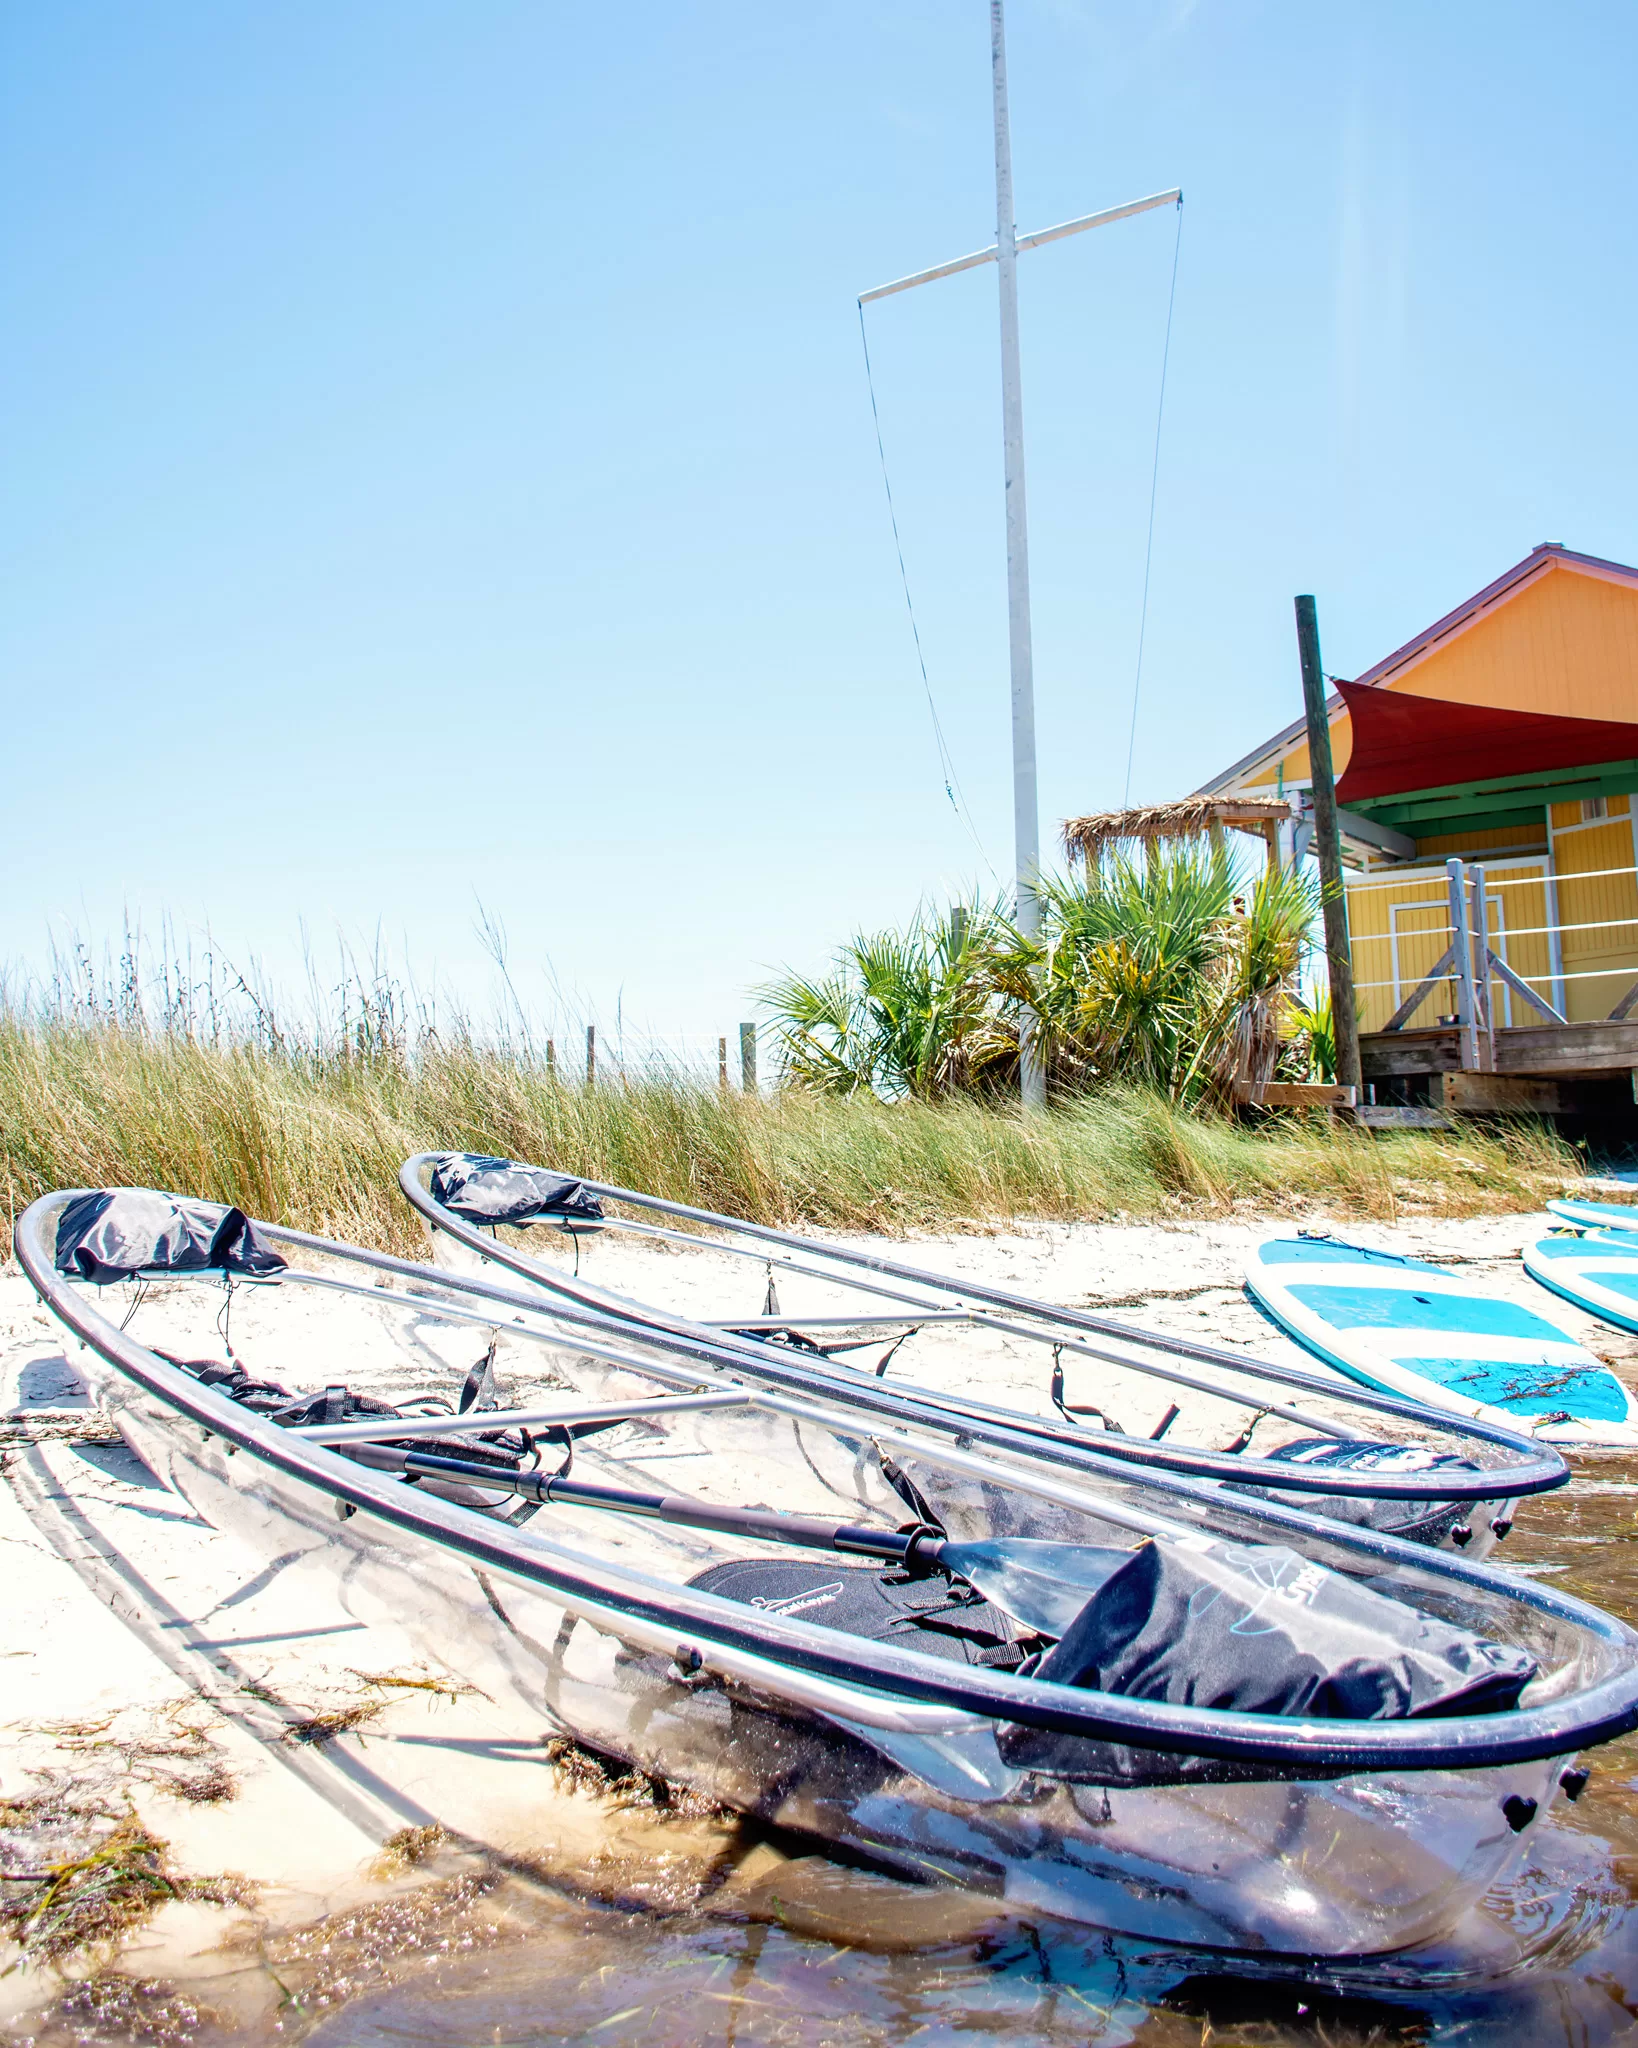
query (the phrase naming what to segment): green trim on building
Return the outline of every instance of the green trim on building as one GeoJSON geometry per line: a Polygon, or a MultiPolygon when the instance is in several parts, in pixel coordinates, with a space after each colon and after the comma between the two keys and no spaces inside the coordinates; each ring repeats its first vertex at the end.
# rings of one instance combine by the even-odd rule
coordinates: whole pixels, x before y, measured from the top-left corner
{"type": "Polygon", "coordinates": [[[1545,806],[1537,805],[1526,809],[1472,813],[1458,813],[1434,809],[1428,814],[1404,821],[1386,820],[1419,841],[1442,836],[1462,837],[1476,832],[1534,827],[1542,830],[1545,848],[1545,806]]]}
{"type": "Polygon", "coordinates": [[[1436,788],[1358,802],[1349,807],[1385,825],[1411,830],[1420,838],[1478,829],[1509,828],[1540,821],[1550,804],[1638,792],[1638,761],[1631,760],[1563,771],[1551,777],[1517,777],[1436,788]]]}

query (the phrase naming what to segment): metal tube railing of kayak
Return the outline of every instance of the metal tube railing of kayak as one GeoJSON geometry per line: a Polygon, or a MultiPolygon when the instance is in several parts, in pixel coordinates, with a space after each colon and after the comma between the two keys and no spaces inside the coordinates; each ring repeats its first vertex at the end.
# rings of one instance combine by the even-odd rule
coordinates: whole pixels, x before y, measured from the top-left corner
{"type": "Polygon", "coordinates": [[[694,1395],[659,1397],[655,1399],[532,1410],[491,1409],[454,1415],[380,1416],[354,1422],[291,1425],[293,1433],[315,1443],[339,1445],[517,1429],[539,1432],[553,1428],[619,1421],[633,1421],[688,1412],[746,1407],[755,1398],[749,1393],[709,1392],[694,1395]]]}

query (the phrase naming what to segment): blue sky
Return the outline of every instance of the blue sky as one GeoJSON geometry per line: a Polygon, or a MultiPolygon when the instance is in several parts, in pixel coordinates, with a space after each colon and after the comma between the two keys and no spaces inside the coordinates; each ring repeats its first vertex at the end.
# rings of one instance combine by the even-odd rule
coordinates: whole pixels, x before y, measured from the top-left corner
{"type": "MultiPolygon", "coordinates": [[[[944,794],[887,523],[859,346],[857,291],[985,244],[994,229],[985,0],[568,8],[450,0],[180,0],[141,9],[31,0],[0,17],[0,411],[9,844],[0,957],[36,965],[72,929],[100,943],[129,910],[298,982],[302,947],[373,939],[482,1009],[494,998],[477,905],[503,924],[522,994],[665,1035],[730,1030],[767,972],[821,964],[839,938],[990,878],[944,794]]],[[[1617,6],[1213,4],[1012,0],[1008,27],[1021,229],[1181,183],[1186,192],[1133,796],[1182,794],[1299,710],[1290,597],[1315,591],[1330,670],[1359,671],[1544,539],[1636,561],[1632,107],[1638,12],[1617,6]]],[[[1020,262],[1044,829],[1122,798],[1174,216],[1159,212],[1030,254],[1020,262]]],[[[869,309],[878,398],[931,683],[983,853],[1009,873],[1010,815],[995,276],[985,268],[869,309]]]]}

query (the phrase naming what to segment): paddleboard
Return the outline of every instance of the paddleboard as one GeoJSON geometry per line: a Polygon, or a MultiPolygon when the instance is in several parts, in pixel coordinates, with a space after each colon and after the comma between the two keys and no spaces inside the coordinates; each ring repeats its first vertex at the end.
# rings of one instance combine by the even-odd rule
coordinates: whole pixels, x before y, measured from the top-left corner
{"type": "Polygon", "coordinates": [[[1638,1407],[1621,1380],[1555,1324],[1534,1310],[1480,1290],[1435,1265],[1325,1237],[1265,1239],[1248,1260],[1246,1285],[1254,1300],[1299,1343],[1349,1376],[1389,1393],[1500,1424],[1563,1445],[1638,1445],[1638,1407]]]}
{"type": "Polygon", "coordinates": [[[1524,1269],[1541,1285],[1615,1327],[1638,1332],[1638,1233],[1629,1230],[1548,1236],[1524,1248],[1524,1269]]]}
{"type": "Polygon", "coordinates": [[[1604,1203],[1567,1199],[1554,1199],[1545,1203],[1548,1212],[1576,1229],[1585,1230],[1612,1230],[1638,1233],[1638,1204],[1604,1203]]]}

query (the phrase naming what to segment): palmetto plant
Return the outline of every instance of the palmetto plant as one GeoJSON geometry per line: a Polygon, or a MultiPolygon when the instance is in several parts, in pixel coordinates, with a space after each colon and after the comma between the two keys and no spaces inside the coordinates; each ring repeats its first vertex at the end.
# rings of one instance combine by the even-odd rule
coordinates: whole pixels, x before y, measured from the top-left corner
{"type": "Polygon", "coordinates": [[[1196,1069],[1212,1092],[1225,1096],[1237,1079],[1260,1085],[1273,1078],[1281,1047],[1281,1026],[1289,1013],[1318,906],[1318,890],[1305,871],[1270,863],[1247,896],[1236,900],[1236,913],[1225,928],[1211,977],[1218,997],[1203,1038],[1196,1069]]]}
{"type": "Polygon", "coordinates": [[[943,915],[921,911],[906,930],[857,937],[842,947],[832,972],[820,980],[789,974],[763,988],[759,998],[773,1014],[785,1078],[796,1085],[845,1096],[867,1091],[889,1100],[908,1095],[931,1100],[976,1087],[1012,1042],[999,1018],[994,960],[1016,937],[998,905],[980,900],[943,915]]]}
{"type": "MultiPolygon", "coordinates": [[[[1042,887],[1043,929],[1032,979],[1042,1053],[1059,1087],[1119,1079],[1176,1096],[1195,1063],[1209,1011],[1211,978],[1234,902],[1235,872],[1225,851],[1188,844],[1151,849],[1143,858],[1115,853],[1072,879],[1046,881],[1042,887]]],[[[1021,986],[1015,998],[1029,1000],[1021,986]]]]}
{"type": "Polygon", "coordinates": [[[1336,1043],[1332,1003],[1329,990],[1321,987],[1308,999],[1293,995],[1288,1005],[1286,1035],[1304,1072],[1314,1072],[1323,1081],[1334,1082],[1336,1074],[1336,1043]]]}
{"type": "Polygon", "coordinates": [[[1052,1087],[1061,1095],[1115,1082],[1155,1090],[1176,1100],[1225,1099],[1236,1080],[1267,1081],[1280,1054],[1280,1024],[1295,990],[1316,902],[1306,877],[1277,865],[1245,884],[1224,848],[1182,841],[1134,856],[1114,851],[1070,879],[1042,878],[1040,935],[1026,939],[995,904],[975,903],[944,917],[922,912],[905,932],[854,939],[821,981],[790,975],[761,992],[774,1017],[788,1082],[829,1092],[929,1099],[1003,1084],[1016,1074],[1019,1024],[1029,1014],[1052,1087]]]}

